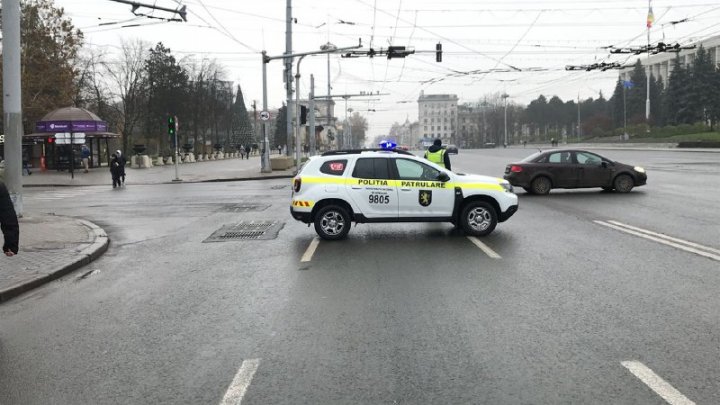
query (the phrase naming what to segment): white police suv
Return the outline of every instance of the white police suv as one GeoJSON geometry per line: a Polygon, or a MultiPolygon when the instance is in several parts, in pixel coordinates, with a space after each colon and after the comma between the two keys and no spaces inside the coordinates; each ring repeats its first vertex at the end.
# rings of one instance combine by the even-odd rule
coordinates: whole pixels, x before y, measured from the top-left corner
{"type": "Polygon", "coordinates": [[[307,224],[314,223],[315,229],[321,238],[329,240],[343,239],[347,234],[353,221],[359,223],[386,222],[449,222],[461,227],[468,235],[481,236],[490,234],[498,223],[509,219],[518,210],[518,198],[507,180],[484,176],[454,173],[403,150],[365,149],[361,150],[341,150],[329,152],[310,158],[293,180],[291,213],[294,218],[307,224]]]}

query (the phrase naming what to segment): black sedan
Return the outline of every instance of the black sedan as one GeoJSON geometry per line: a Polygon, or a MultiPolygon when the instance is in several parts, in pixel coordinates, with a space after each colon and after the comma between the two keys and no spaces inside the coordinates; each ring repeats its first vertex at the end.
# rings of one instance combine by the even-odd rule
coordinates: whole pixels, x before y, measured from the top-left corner
{"type": "Polygon", "coordinates": [[[623,193],[627,193],[637,186],[645,185],[647,180],[646,171],[641,167],[616,162],[592,152],[581,150],[548,150],[535,153],[517,163],[513,163],[506,166],[504,178],[514,186],[521,187],[530,194],[547,194],[552,188],[589,188],[598,187],[608,191],[614,190],[623,193]]]}
{"type": "Polygon", "coordinates": [[[451,145],[447,145],[446,148],[445,148],[448,154],[458,154],[458,148],[456,145],[450,144],[451,145]]]}

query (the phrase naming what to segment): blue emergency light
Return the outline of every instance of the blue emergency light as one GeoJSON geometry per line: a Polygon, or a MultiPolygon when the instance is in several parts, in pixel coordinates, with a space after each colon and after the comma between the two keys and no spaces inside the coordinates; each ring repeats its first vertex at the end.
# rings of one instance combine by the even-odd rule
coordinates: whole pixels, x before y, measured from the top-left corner
{"type": "Polygon", "coordinates": [[[381,141],[379,144],[380,147],[385,150],[392,150],[396,148],[397,146],[397,144],[391,141],[381,141]]]}

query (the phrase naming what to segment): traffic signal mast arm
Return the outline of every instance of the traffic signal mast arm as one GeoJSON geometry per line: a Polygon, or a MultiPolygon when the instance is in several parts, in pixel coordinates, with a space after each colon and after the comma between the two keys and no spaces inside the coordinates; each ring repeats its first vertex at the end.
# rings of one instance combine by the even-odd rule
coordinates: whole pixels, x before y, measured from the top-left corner
{"type": "MultiPolygon", "coordinates": [[[[381,48],[376,51],[373,47],[366,50],[354,50],[341,55],[342,58],[349,58],[368,57],[372,58],[376,56],[385,56],[389,59],[398,58],[403,58],[416,52],[414,48],[402,46],[390,46],[386,49],[381,48]]],[[[434,52],[436,53],[436,62],[442,62],[442,44],[438,43],[434,52]]]]}

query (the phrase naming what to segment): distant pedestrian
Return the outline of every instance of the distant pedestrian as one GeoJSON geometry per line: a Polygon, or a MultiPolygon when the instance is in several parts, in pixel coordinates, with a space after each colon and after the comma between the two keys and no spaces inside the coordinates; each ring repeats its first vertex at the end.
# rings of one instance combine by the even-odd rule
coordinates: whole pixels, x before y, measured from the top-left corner
{"type": "Polygon", "coordinates": [[[527,140],[523,140],[523,148],[525,148],[527,144],[527,140]]]}
{"type": "Polygon", "coordinates": [[[278,149],[278,153],[279,155],[282,154],[282,145],[278,145],[277,147],[278,149]]]}
{"type": "Polygon", "coordinates": [[[251,151],[251,147],[248,145],[246,145],[245,148],[245,154],[247,159],[249,159],[249,156],[251,151]]]}
{"type": "Polygon", "coordinates": [[[81,150],[81,156],[85,174],[86,173],[88,173],[89,169],[89,160],[91,153],[91,152],[87,145],[83,144],[81,150]]]}
{"type": "Polygon", "coordinates": [[[2,231],[4,239],[2,250],[6,256],[10,257],[18,254],[19,246],[19,226],[16,213],[8,191],[4,183],[0,181],[0,228],[2,231]]]}
{"type": "Polygon", "coordinates": [[[120,159],[115,153],[111,155],[110,168],[111,175],[112,179],[113,187],[114,188],[120,187],[122,183],[121,184],[122,168],[120,163],[120,159]]]}
{"type": "Polygon", "coordinates": [[[125,157],[120,150],[116,150],[116,156],[120,169],[120,178],[122,182],[122,186],[123,184],[124,186],[126,173],[125,172],[125,168],[127,161],[125,157]]]}
{"type": "Polygon", "coordinates": [[[27,152],[23,152],[22,159],[22,170],[23,172],[27,172],[27,175],[31,175],[33,173],[30,171],[29,164],[29,156],[27,152]]]}

